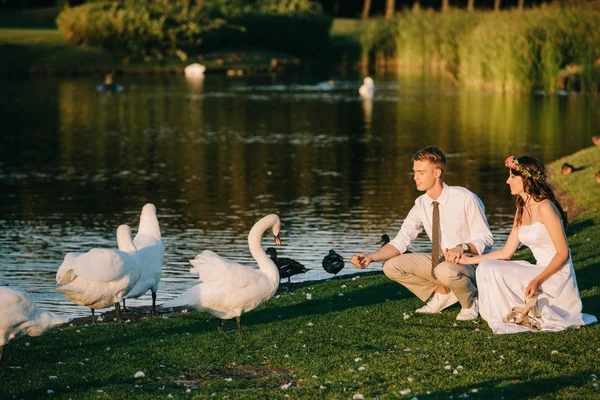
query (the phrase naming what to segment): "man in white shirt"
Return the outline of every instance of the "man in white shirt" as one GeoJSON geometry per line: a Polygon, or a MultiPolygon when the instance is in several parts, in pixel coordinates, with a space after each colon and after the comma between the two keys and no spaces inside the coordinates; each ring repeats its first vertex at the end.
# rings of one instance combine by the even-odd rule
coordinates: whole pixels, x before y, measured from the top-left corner
{"type": "Polygon", "coordinates": [[[414,176],[417,189],[426,193],[416,199],[415,204],[404,221],[399,232],[393,240],[375,252],[368,254],[359,253],[352,257],[352,262],[358,269],[365,269],[372,261],[386,261],[383,270],[387,277],[403,285],[423,301],[433,295],[426,305],[416,310],[417,313],[437,313],[459,301],[462,308],[456,320],[472,320],[478,317],[478,308],[477,291],[475,283],[475,265],[462,265],[458,263],[463,253],[482,254],[490,251],[493,244],[493,238],[485,216],[483,203],[475,194],[463,187],[446,185],[443,181],[443,173],[446,166],[446,160],[442,150],[432,145],[416,152],[412,157],[414,176]],[[432,254],[404,254],[423,228],[432,241],[432,254]]]}

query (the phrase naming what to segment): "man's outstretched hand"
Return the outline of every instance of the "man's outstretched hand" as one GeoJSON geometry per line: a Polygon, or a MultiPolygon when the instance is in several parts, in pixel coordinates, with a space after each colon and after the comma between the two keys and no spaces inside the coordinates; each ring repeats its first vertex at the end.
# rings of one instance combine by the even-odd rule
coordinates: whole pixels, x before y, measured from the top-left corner
{"type": "Polygon", "coordinates": [[[371,258],[368,255],[361,253],[354,255],[351,260],[352,264],[357,268],[360,269],[364,269],[372,262],[371,258]]]}

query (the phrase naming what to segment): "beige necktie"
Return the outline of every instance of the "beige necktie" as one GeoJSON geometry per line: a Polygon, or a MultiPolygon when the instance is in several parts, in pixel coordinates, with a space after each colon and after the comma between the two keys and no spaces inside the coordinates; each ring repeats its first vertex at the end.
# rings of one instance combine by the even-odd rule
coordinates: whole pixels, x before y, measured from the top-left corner
{"type": "Polygon", "coordinates": [[[434,279],[436,279],[434,271],[435,267],[439,264],[440,260],[440,227],[439,204],[436,200],[432,202],[433,207],[432,222],[432,265],[431,274],[434,279]]]}

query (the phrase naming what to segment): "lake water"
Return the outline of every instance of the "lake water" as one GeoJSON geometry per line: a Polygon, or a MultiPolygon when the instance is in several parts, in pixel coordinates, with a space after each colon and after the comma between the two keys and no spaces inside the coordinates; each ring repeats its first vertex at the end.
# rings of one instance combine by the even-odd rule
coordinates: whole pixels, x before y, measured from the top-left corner
{"type": "MultiPolygon", "coordinates": [[[[340,274],[357,273],[348,260],[356,251],[375,251],[380,234],[395,235],[418,194],[412,180],[410,155],[430,143],[440,146],[448,156],[447,183],[466,186],[481,197],[498,244],[503,242],[512,220],[513,202],[505,182],[507,172],[502,163],[507,156],[529,154],[548,162],[590,145],[600,117],[600,99],[592,97],[509,96],[463,91],[442,80],[389,76],[376,78],[376,95],[372,101],[361,101],[357,95],[361,77],[348,75],[330,86],[310,77],[228,77],[208,75],[202,82],[188,82],[184,77],[122,78],[118,82],[126,87],[122,93],[102,93],[94,90],[101,80],[87,78],[0,80],[0,133],[0,285],[18,286],[30,292],[42,307],[74,316],[89,315],[89,309],[72,305],[62,294],[55,291],[55,274],[67,251],[87,251],[93,247],[116,247],[115,231],[119,224],[128,223],[136,233],[141,207],[149,201],[157,206],[166,251],[163,277],[158,295],[159,302],[172,298],[195,283],[187,261],[206,248],[239,262],[255,265],[247,247],[247,233],[255,221],[268,213],[277,213],[282,219],[282,256],[294,258],[312,270],[295,278],[291,281],[326,279],[331,276],[321,269],[321,260],[332,247],[345,257],[346,267],[340,274]]],[[[430,243],[425,236],[414,244],[416,251],[429,251],[430,243]]],[[[148,294],[130,305],[150,304],[148,294]]],[[[264,236],[263,247],[273,245],[271,236],[264,236]]],[[[379,263],[366,271],[382,268],[379,263]]]]}

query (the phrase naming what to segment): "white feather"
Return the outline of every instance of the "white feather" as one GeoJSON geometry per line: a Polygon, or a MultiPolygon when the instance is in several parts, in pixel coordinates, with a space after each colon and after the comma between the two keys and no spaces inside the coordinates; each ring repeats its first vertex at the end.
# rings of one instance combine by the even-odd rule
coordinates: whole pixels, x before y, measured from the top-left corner
{"type": "Polygon", "coordinates": [[[65,316],[60,316],[51,312],[40,309],[33,301],[28,294],[18,289],[6,287],[0,287],[0,348],[12,339],[21,335],[38,336],[42,335],[45,331],[55,326],[68,322],[69,318],[65,316]]]}
{"type": "Polygon", "coordinates": [[[279,274],[275,265],[261,247],[261,237],[267,229],[272,228],[274,235],[279,235],[280,221],[278,216],[271,214],[258,221],[251,230],[248,237],[249,247],[252,255],[259,265],[259,269],[253,269],[222,257],[207,249],[190,261],[192,265],[191,272],[198,274],[200,283],[186,291],[177,298],[164,304],[163,307],[187,306],[203,312],[208,312],[221,319],[228,319],[239,316],[244,312],[248,312],[269,299],[277,290],[279,283],[279,274]]]}
{"type": "MultiPolygon", "coordinates": [[[[152,204],[148,203],[143,207],[140,219],[139,229],[133,241],[138,253],[141,267],[140,276],[131,291],[126,294],[124,298],[137,298],[143,295],[149,290],[156,293],[158,289],[160,280],[162,276],[162,269],[164,258],[164,248],[160,228],[156,214],[156,207],[152,204]]],[[[121,243],[118,238],[119,249],[123,250],[127,243],[121,243]]]]}
{"type": "Polygon", "coordinates": [[[57,272],[56,281],[60,286],[56,290],[65,294],[73,303],[94,309],[108,307],[120,301],[123,295],[131,290],[139,278],[140,274],[140,265],[138,255],[132,240],[130,228],[126,225],[120,225],[117,231],[117,235],[123,243],[129,242],[129,246],[126,251],[107,249],[93,249],[85,253],[68,253],[57,272]]]}

